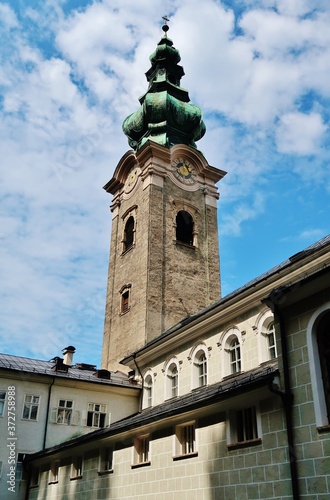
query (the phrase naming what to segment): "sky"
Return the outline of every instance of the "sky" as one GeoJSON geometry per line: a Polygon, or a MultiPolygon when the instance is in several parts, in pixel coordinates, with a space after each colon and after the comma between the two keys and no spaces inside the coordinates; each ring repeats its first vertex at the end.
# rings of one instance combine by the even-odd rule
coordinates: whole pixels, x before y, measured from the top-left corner
{"type": "Polygon", "coordinates": [[[110,196],[101,187],[109,181],[118,162],[129,147],[121,126],[124,119],[139,107],[138,98],[148,89],[144,73],[150,68],[149,58],[161,37],[162,15],[170,17],[168,35],[180,52],[185,75],[180,84],[189,90],[191,101],[202,108],[207,131],[198,145],[210,164],[228,172],[219,184],[218,221],[221,258],[221,280],[223,297],[329,233],[330,155],[330,4],[328,0],[100,0],[0,0],[0,352],[50,360],[69,344],[76,347],[75,361],[100,365],[111,225],[110,196]]]}

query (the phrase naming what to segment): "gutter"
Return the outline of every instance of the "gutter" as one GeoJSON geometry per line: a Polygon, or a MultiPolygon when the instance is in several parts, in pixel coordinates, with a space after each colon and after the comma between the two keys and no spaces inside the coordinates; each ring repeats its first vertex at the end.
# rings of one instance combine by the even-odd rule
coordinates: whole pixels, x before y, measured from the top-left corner
{"type": "MultiPolygon", "coordinates": [[[[269,296],[269,297],[261,301],[265,304],[272,310],[274,317],[278,319],[280,334],[281,345],[283,365],[284,385],[284,391],[277,390],[272,384],[268,385],[270,390],[281,397],[284,409],[286,421],[288,447],[288,451],[290,467],[292,492],[293,496],[293,500],[300,500],[297,467],[297,458],[295,449],[293,420],[292,416],[293,406],[293,397],[290,379],[289,368],[289,361],[287,339],[284,320],[279,307],[279,298],[277,294],[275,289],[269,296]]],[[[284,296],[280,291],[280,297],[284,296]]]]}
{"type": "Polygon", "coordinates": [[[144,388],[144,378],[136,361],[136,356],[134,353],[133,358],[133,360],[139,374],[141,378],[141,384],[142,384],[141,388],[139,406],[139,413],[141,413],[142,409],[143,402],[144,388]]]}
{"type": "Polygon", "coordinates": [[[44,450],[46,447],[46,442],[48,426],[48,421],[50,406],[51,393],[52,387],[55,382],[55,377],[53,377],[53,380],[49,387],[48,392],[48,397],[47,406],[46,417],[44,433],[43,445],[42,449],[44,450]]]}

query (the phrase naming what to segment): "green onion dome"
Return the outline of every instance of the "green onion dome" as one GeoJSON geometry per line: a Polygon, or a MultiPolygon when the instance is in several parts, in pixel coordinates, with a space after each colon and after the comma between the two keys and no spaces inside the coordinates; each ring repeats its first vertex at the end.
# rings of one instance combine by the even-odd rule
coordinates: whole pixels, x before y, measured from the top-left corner
{"type": "Polygon", "coordinates": [[[145,75],[149,84],[147,92],[139,99],[141,106],[137,111],[126,118],[123,124],[123,130],[128,139],[129,144],[134,150],[138,150],[146,141],[151,140],[169,148],[175,144],[185,144],[196,147],[195,141],[199,140],[205,133],[205,125],[202,119],[202,113],[199,107],[189,103],[190,99],[187,91],[179,85],[184,72],[182,67],[178,64],[181,58],[179,52],[173,45],[172,40],[167,37],[168,26],[166,24],[163,28],[165,34],[158,44],[156,49],[150,57],[151,67],[145,75]]]}

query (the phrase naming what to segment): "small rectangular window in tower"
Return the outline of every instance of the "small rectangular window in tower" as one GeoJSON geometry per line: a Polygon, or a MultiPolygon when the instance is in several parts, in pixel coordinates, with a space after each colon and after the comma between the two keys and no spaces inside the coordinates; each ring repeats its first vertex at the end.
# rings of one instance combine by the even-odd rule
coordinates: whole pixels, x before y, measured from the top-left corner
{"type": "Polygon", "coordinates": [[[126,313],[129,309],[129,290],[126,290],[126,291],[122,293],[121,298],[121,312],[122,314],[126,313]]]}

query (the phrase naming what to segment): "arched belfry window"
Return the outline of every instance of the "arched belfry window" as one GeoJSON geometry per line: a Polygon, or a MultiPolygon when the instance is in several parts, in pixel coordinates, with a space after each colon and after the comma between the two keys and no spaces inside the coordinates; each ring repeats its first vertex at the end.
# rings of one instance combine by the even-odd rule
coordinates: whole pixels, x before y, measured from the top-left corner
{"type": "Polygon", "coordinates": [[[191,246],[195,243],[193,241],[194,222],[192,216],[188,212],[184,210],[180,210],[177,214],[176,219],[176,240],[179,242],[184,243],[191,246]]]}
{"type": "Polygon", "coordinates": [[[134,236],[135,224],[134,217],[130,216],[127,221],[125,225],[124,234],[123,246],[123,250],[124,252],[128,250],[133,246],[134,242],[134,236]]]}
{"type": "Polygon", "coordinates": [[[321,372],[322,377],[324,394],[328,420],[330,423],[330,311],[324,315],[319,324],[316,333],[318,349],[321,372]]]}

